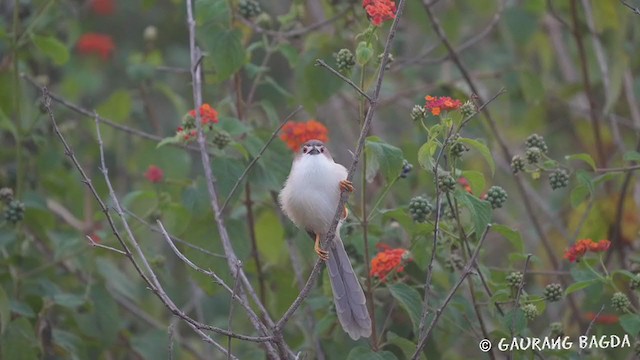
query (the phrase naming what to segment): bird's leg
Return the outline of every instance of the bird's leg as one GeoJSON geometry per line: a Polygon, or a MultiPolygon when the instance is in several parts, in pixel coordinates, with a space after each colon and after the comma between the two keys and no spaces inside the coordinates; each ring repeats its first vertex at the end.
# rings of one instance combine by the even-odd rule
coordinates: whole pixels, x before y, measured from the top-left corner
{"type": "Polygon", "coordinates": [[[344,221],[348,216],[349,212],[345,204],[343,214],[344,214],[343,219],[344,221]]]}
{"type": "Polygon", "coordinates": [[[341,191],[353,192],[355,190],[351,181],[345,179],[345,180],[340,181],[339,185],[341,191]]]}
{"type": "Polygon", "coordinates": [[[328,251],[321,249],[320,244],[320,235],[316,233],[315,236],[315,242],[314,249],[317,254],[322,260],[327,261],[328,259],[328,255],[329,255],[328,251]]]}

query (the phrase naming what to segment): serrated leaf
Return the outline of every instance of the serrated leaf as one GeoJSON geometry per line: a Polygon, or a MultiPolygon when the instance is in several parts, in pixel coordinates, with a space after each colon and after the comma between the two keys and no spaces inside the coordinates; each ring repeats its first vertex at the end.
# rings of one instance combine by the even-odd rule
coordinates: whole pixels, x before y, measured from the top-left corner
{"type": "Polygon", "coordinates": [[[381,171],[387,182],[390,182],[394,179],[401,173],[403,161],[403,157],[402,150],[383,141],[379,137],[371,136],[366,139],[365,156],[366,156],[367,166],[366,178],[368,182],[372,181],[378,171],[381,171]]]}
{"type": "Polygon", "coordinates": [[[245,50],[242,44],[242,33],[238,30],[230,30],[225,29],[216,31],[205,39],[206,49],[213,64],[215,71],[215,82],[220,82],[227,79],[236,72],[241,69],[244,64],[247,60],[245,50]]]}
{"type": "Polygon", "coordinates": [[[490,203],[484,200],[481,200],[472,194],[469,194],[468,192],[457,189],[454,193],[455,198],[463,204],[464,204],[471,214],[473,221],[476,234],[479,238],[483,233],[487,226],[491,221],[492,213],[492,208],[490,203]]]}
{"type": "Polygon", "coordinates": [[[418,161],[422,168],[428,171],[433,171],[434,165],[434,161],[433,157],[437,148],[437,143],[432,140],[423,144],[418,151],[418,161]]]}
{"type": "Polygon", "coordinates": [[[636,314],[626,314],[619,317],[620,324],[627,334],[634,336],[638,335],[640,332],[640,316],[636,314]]]}
{"type": "Polygon", "coordinates": [[[516,230],[510,228],[504,225],[498,224],[492,225],[492,231],[500,234],[506,238],[513,246],[516,250],[516,251],[520,253],[524,253],[524,243],[521,234],[516,230]]]}
{"type": "Polygon", "coordinates": [[[459,138],[458,141],[470,146],[477,150],[484,158],[488,164],[490,168],[492,176],[495,172],[495,163],[493,158],[490,152],[488,147],[483,143],[479,142],[479,141],[467,138],[459,138]]]}
{"type": "Polygon", "coordinates": [[[599,282],[599,279],[591,279],[589,280],[581,281],[574,283],[568,287],[565,291],[565,296],[577,291],[584,289],[595,284],[599,282]]]}
{"type": "Polygon", "coordinates": [[[640,152],[634,151],[629,151],[625,153],[623,157],[624,161],[640,161],[640,152]]]}
{"type": "Polygon", "coordinates": [[[422,301],[418,292],[408,285],[401,283],[386,285],[392,296],[399,302],[401,306],[408,314],[412,322],[416,334],[419,326],[422,308],[422,301]]]}
{"type": "Polygon", "coordinates": [[[593,170],[597,169],[596,168],[596,165],[594,160],[593,159],[589,154],[585,153],[581,153],[579,154],[574,154],[565,156],[566,161],[567,160],[580,160],[590,165],[593,170]]]}
{"type": "Polygon", "coordinates": [[[485,180],[484,176],[482,172],[470,170],[462,171],[462,176],[467,179],[471,187],[472,193],[476,194],[480,194],[483,190],[485,186],[485,180]]]}
{"type": "Polygon", "coordinates": [[[66,63],[69,59],[69,53],[67,47],[60,41],[54,37],[48,36],[32,35],[32,40],[35,46],[47,56],[53,60],[56,65],[62,65],[66,63]]]}

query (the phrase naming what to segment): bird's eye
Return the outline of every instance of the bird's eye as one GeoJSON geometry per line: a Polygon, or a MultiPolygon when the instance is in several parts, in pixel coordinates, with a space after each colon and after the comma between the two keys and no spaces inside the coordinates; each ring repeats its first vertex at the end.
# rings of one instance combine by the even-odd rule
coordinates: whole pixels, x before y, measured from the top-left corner
{"type": "Polygon", "coordinates": [[[303,153],[307,153],[307,147],[303,147],[303,151],[302,149],[303,153]]]}
{"type": "Polygon", "coordinates": [[[325,149],[322,147],[320,151],[323,153],[324,153],[325,149]]]}

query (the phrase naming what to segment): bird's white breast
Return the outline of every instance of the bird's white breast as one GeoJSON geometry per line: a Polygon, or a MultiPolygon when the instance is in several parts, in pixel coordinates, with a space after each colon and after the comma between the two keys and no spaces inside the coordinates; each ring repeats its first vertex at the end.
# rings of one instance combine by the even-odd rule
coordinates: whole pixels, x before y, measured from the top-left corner
{"type": "Polygon", "coordinates": [[[339,182],[347,178],[347,171],[343,166],[322,155],[303,155],[299,160],[295,161],[284,187],[280,194],[280,200],[284,213],[299,227],[312,232],[322,234],[327,232],[335,214],[340,195],[339,182]]]}

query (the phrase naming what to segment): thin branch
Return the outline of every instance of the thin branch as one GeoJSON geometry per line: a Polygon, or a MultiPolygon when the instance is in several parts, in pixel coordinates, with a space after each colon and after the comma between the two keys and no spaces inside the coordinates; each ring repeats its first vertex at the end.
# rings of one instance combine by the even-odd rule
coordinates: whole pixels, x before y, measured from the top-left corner
{"type": "Polygon", "coordinates": [[[624,167],[603,168],[596,168],[595,171],[597,173],[605,173],[626,172],[631,172],[640,169],[640,164],[636,164],[638,165],[632,165],[624,167]]]}
{"type": "MultiPolygon", "coordinates": [[[[234,300],[237,296],[236,295],[238,291],[239,281],[239,277],[236,277],[233,289],[230,300],[229,310],[228,323],[227,329],[232,332],[232,326],[231,328],[233,316],[234,303],[235,304],[234,300]]],[[[231,350],[231,345],[232,337],[228,337],[227,344],[228,358],[226,359],[230,360],[231,350]]],[[[238,271],[241,266],[241,262],[238,260],[236,272],[238,271]]]]}
{"type": "MultiPolygon", "coordinates": [[[[594,324],[603,311],[604,311],[605,305],[603,304],[600,309],[595,315],[591,321],[590,322],[584,334],[585,337],[588,336],[594,324]]],[[[578,352],[578,357],[582,358],[581,357],[583,349],[582,346],[578,352]]]]}
{"type": "MultiPolygon", "coordinates": [[[[514,303],[514,307],[519,307],[520,298],[524,287],[526,283],[525,279],[527,274],[528,268],[532,254],[527,254],[522,275],[522,280],[519,285],[516,291],[516,294],[514,303]]],[[[513,338],[514,333],[514,329],[515,317],[514,315],[511,320],[510,332],[513,338]]]]}
{"type": "Polygon", "coordinates": [[[278,38],[285,38],[298,37],[328,25],[334,22],[344,16],[351,8],[347,8],[334,16],[330,18],[313,24],[306,27],[287,31],[277,31],[265,29],[254,23],[241,17],[238,18],[246,25],[253,29],[256,33],[269,35],[278,38]]]}
{"type": "MultiPolygon", "coordinates": [[[[396,17],[391,26],[385,45],[374,91],[370,105],[361,130],[356,149],[353,156],[353,160],[348,172],[347,180],[352,180],[365,142],[366,135],[369,131],[381,89],[392,41],[397,31],[398,26],[405,4],[405,0],[398,0],[396,17]]],[[[298,296],[276,324],[275,332],[280,332],[303,301],[308,295],[319,274],[323,264],[322,260],[318,259],[315,264],[305,285],[298,296]]],[[[337,207],[334,216],[331,227],[321,242],[321,246],[324,250],[328,241],[335,236],[336,229],[341,217],[344,206],[348,196],[348,193],[342,193],[337,207]]]]}
{"type": "Polygon", "coordinates": [[[622,0],[620,0],[621,3],[628,8],[634,13],[637,15],[640,15],[640,8],[638,7],[634,7],[629,4],[626,2],[622,0]]]}
{"type": "Polygon", "coordinates": [[[350,79],[345,76],[336,70],[321,59],[316,59],[314,65],[324,67],[336,76],[348,84],[352,87],[370,102],[372,102],[371,97],[362,89],[350,79]]]}
{"type": "Polygon", "coordinates": [[[108,250],[127,256],[127,253],[121,250],[108,246],[101,244],[98,243],[93,240],[91,236],[87,235],[86,236],[86,237],[89,241],[91,246],[101,248],[108,250]]]}
{"type": "Polygon", "coordinates": [[[294,116],[304,108],[302,106],[298,106],[294,111],[287,116],[273,132],[268,140],[256,155],[246,167],[243,172],[240,176],[236,181],[233,186],[219,210],[220,213],[223,213],[233,196],[244,179],[249,173],[253,167],[261,157],[267,148],[275,138],[284,125],[294,116]]]}
{"type": "Polygon", "coordinates": [[[435,316],[425,333],[420,335],[420,339],[416,347],[416,349],[412,357],[412,360],[418,359],[422,350],[424,347],[432,331],[435,327],[441,316],[445,308],[446,308],[458,289],[465,280],[472,272],[475,267],[475,262],[489,231],[493,225],[488,224],[471,257],[465,267],[460,277],[445,299],[440,307],[435,312],[435,316]]]}

